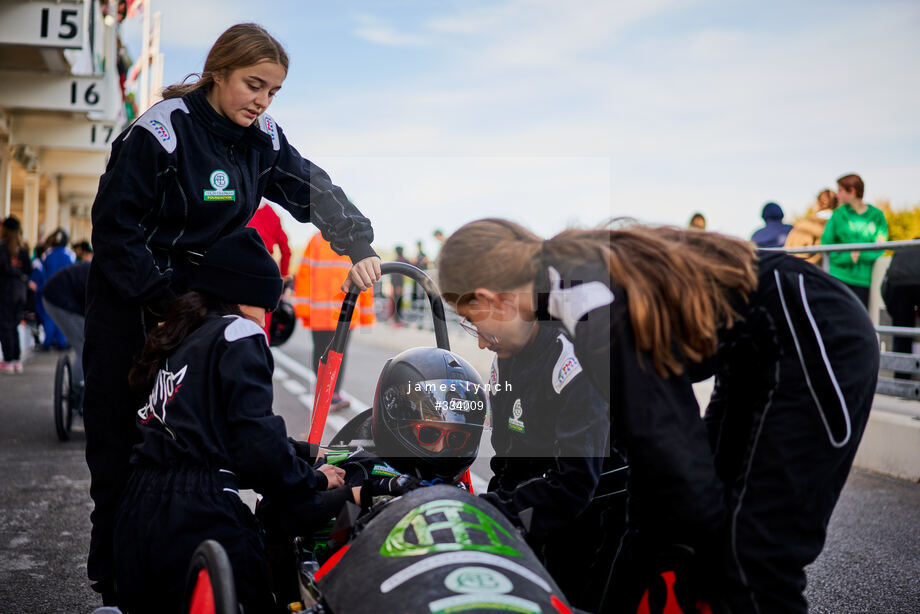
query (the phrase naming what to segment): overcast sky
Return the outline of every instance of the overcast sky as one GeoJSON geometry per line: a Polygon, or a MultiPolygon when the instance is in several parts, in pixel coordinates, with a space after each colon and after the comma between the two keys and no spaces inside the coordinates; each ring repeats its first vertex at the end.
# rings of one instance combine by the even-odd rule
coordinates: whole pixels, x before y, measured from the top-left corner
{"type": "MultiPolygon", "coordinates": [[[[788,219],[803,214],[819,191],[847,172],[860,172],[867,184],[866,200],[889,199],[896,208],[920,203],[920,2],[786,1],[755,2],[672,0],[563,1],[553,0],[415,0],[320,2],[298,0],[261,2],[152,0],[154,10],[162,11],[166,84],[201,69],[209,47],[224,28],[241,21],[260,22],[284,44],[292,60],[287,80],[269,111],[303,155],[324,168],[373,222],[380,250],[424,239],[431,252],[435,227],[450,232],[465,222],[484,216],[506,216],[548,236],[570,225],[591,226],[615,216],[632,216],[645,221],[684,225],[695,210],[704,212],[712,229],[746,237],[760,224],[760,208],[771,199],[783,205],[788,219]]],[[[123,38],[136,59],[140,45],[140,18],[123,24],[123,38]]],[[[284,220],[293,243],[303,244],[315,229],[284,220]]]]}

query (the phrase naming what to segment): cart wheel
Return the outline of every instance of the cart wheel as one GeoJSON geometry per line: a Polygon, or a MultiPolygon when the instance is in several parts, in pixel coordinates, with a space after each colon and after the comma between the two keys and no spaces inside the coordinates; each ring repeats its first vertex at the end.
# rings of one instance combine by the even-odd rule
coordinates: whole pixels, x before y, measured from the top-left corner
{"type": "Polygon", "coordinates": [[[185,611],[189,614],[240,614],[231,564],[225,549],[215,540],[206,540],[199,545],[192,557],[186,579],[185,611]]]}
{"type": "Polygon", "coordinates": [[[67,353],[59,357],[55,371],[54,408],[55,427],[60,441],[67,441],[70,437],[72,422],[72,389],[71,366],[67,353]]]}

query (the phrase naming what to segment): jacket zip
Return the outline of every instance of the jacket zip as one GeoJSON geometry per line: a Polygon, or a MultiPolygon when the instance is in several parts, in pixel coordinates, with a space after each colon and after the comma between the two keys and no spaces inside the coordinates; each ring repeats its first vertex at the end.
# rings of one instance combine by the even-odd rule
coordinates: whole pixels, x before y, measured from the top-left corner
{"type": "Polygon", "coordinates": [[[238,201],[240,209],[246,208],[245,192],[244,188],[245,184],[245,180],[244,171],[240,165],[234,153],[234,145],[230,144],[228,148],[228,153],[230,161],[237,169],[239,177],[239,199],[238,201]]]}

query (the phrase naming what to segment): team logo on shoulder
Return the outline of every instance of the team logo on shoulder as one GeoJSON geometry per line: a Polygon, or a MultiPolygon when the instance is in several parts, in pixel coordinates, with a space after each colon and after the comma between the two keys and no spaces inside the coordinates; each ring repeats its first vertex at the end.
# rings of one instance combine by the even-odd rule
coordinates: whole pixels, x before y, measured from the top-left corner
{"type": "Polygon", "coordinates": [[[149,123],[155,133],[160,139],[161,141],[165,142],[170,140],[171,136],[166,126],[161,122],[155,119],[150,119],[149,123]]]}
{"type": "Polygon", "coordinates": [[[522,406],[520,398],[519,398],[513,403],[512,414],[508,421],[508,428],[520,433],[524,433],[525,429],[525,425],[521,419],[523,412],[522,406]]]}
{"type": "Polygon", "coordinates": [[[166,409],[168,404],[175,396],[181,388],[188,366],[188,364],[175,373],[162,369],[158,373],[154,386],[149,395],[147,403],[137,411],[138,419],[142,425],[147,425],[154,419],[165,429],[172,439],[176,439],[174,432],[167,426],[166,419],[167,413],[166,409]]]}
{"type": "Polygon", "coordinates": [[[209,180],[213,190],[204,190],[203,195],[205,201],[235,201],[235,190],[227,190],[230,181],[228,173],[220,168],[211,173],[209,180]]]}
{"type": "Polygon", "coordinates": [[[271,139],[273,150],[278,151],[280,148],[280,139],[278,133],[277,125],[269,115],[263,113],[258,119],[260,127],[271,139]]]}
{"type": "Polygon", "coordinates": [[[575,355],[573,343],[561,333],[557,338],[562,343],[562,350],[558,359],[553,369],[552,382],[552,386],[558,395],[572,379],[582,372],[582,368],[575,355]]]}

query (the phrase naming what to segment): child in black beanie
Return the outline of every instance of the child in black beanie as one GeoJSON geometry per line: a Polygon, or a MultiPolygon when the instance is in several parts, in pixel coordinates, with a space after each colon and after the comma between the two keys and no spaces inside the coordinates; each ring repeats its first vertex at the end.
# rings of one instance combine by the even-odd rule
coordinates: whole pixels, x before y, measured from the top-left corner
{"type": "Polygon", "coordinates": [[[146,397],[135,418],[142,438],[131,456],[132,472],[115,517],[116,592],[118,604],[132,613],[181,611],[186,569],[195,548],[205,539],[215,539],[225,548],[232,563],[239,599],[247,612],[264,612],[273,609],[265,550],[253,514],[239,498],[239,488],[252,488],[280,507],[309,511],[305,524],[328,518],[353,496],[350,488],[343,488],[343,471],[328,465],[312,467],[317,451],[289,441],[282,418],[272,414],[272,357],[262,327],[265,312],[276,307],[283,288],[279,270],[253,228],[243,228],[222,238],[207,251],[192,274],[191,291],[171,301],[162,325],[152,330],[128,377],[133,388],[146,397]]]}

